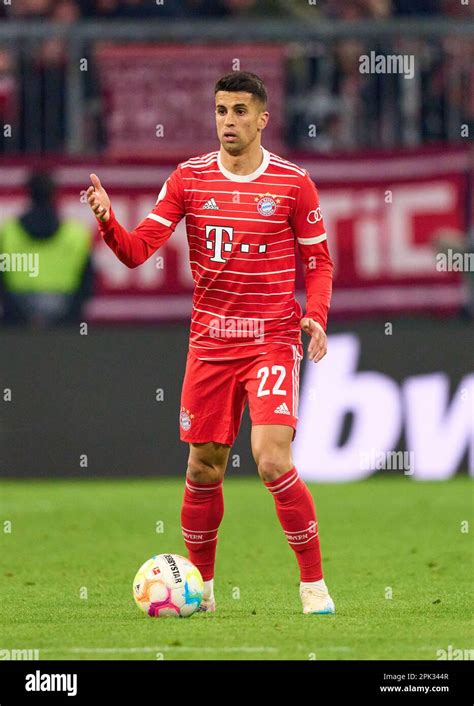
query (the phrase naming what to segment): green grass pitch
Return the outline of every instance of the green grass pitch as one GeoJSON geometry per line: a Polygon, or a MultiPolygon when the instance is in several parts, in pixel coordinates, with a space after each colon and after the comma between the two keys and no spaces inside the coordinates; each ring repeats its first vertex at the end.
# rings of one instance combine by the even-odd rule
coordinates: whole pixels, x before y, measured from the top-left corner
{"type": "Polygon", "coordinates": [[[472,648],[471,595],[473,559],[472,531],[466,523],[471,521],[472,487],[467,476],[444,482],[417,482],[405,477],[376,477],[353,484],[310,484],[317,509],[326,582],[336,605],[336,616],[304,616],[300,610],[297,563],[277,521],[272,498],[258,479],[227,478],[224,486],[226,510],[219,537],[216,579],[217,613],[197,614],[187,619],[152,619],[138,611],[132,596],[132,581],[139,566],[155,553],[169,552],[187,555],[180,531],[180,511],[184,479],[6,481],[0,482],[0,618],[1,650],[38,649],[40,659],[155,659],[370,660],[437,660],[437,650],[472,648]]]}

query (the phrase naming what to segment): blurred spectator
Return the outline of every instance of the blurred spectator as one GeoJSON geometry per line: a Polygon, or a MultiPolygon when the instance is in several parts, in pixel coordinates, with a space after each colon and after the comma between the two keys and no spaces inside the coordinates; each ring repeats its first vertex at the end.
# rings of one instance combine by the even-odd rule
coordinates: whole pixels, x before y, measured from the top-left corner
{"type": "Polygon", "coordinates": [[[436,14],[440,12],[440,0],[393,0],[395,12],[396,15],[413,15],[436,14]]]}
{"type": "MultiPolygon", "coordinates": [[[[262,15],[264,14],[263,10],[257,6],[261,3],[259,3],[254,0],[224,0],[225,6],[231,15],[237,16],[237,17],[255,13],[262,15]]],[[[268,6],[268,2],[264,4],[268,6]]]]}
{"type": "Polygon", "coordinates": [[[230,11],[226,4],[225,0],[185,0],[185,6],[183,11],[183,15],[195,18],[208,18],[224,16],[228,15],[230,11]]]}
{"type": "Polygon", "coordinates": [[[52,0],[13,0],[8,10],[13,19],[38,19],[47,17],[51,12],[53,5],[52,0]]]}
{"type": "Polygon", "coordinates": [[[17,122],[18,108],[17,83],[16,74],[14,70],[14,61],[11,53],[5,49],[0,49],[0,125],[1,129],[0,134],[0,150],[5,152],[12,151],[17,145],[17,122]],[[11,126],[11,135],[6,134],[7,126],[11,126]]]}
{"type": "Polygon", "coordinates": [[[51,12],[51,19],[58,22],[71,24],[77,21],[81,16],[80,6],[76,0],[57,0],[51,12]]]}
{"type": "MultiPolygon", "coordinates": [[[[401,37],[371,37],[363,41],[350,38],[309,42],[288,42],[287,79],[287,147],[312,150],[353,149],[360,147],[393,147],[437,141],[461,141],[457,126],[467,124],[471,132],[473,120],[472,64],[473,50],[468,38],[420,39],[407,49],[401,37]],[[373,50],[380,54],[412,54],[416,56],[417,81],[409,82],[395,74],[359,74],[359,57],[373,50]],[[317,139],[309,138],[308,127],[317,123],[317,139]]],[[[439,14],[456,17],[470,16],[474,9],[474,1],[468,6],[445,0],[318,0],[314,5],[305,0],[166,0],[159,6],[155,0],[15,0],[7,11],[9,18],[30,20],[47,18],[71,26],[82,18],[106,20],[165,18],[201,19],[232,18],[297,18],[308,23],[324,19],[357,22],[373,19],[382,22],[394,16],[428,16],[439,14]]],[[[68,40],[56,35],[50,39],[33,41],[14,63],[18,68],[20,122],[18,148],[23,151],[63,152],[67,145],[66,105],[68,98],[68,40]]],[[[100,119],[103,96],[94,63],[94,41],[84,42],[83,50],[90,66],[80,77],[84,101],[82,128],[91,152],[107,144],[107,135],[100,119]]],[[[0,111],[5,108],[2,91],[12,91],[11,70],[1,70],[5,60],[0,55],[0,111]]]]}
{"type": "Polygon", "coordinates": [[[131,18],[136,19],[168,15],[175,15],[182,2],[169,2],[165,0],[161,6],[156,4],[156,2],[143,2],[143,0],[121,0],[117,9],[115,16],[119,18],[131,18]]]}
{"type": "MultiPolygon", "coordinates": [[[[446,255],[466,257],[466,265],[469,259],[474,259],[474,243],[472,239],[472,232],[470,238],[463,233],[454,229],[448,229],[444,228],[439,230],[432,242],[432,247],[435,254],[443,253],[446,255]]],[[[474,270],[466,266],[462,271],[464,282],[464,302],[459,312],[460,317],[468,321],[474,320],[474,270]]]]}
{"type": "Polygon", "coordinates": [[[470,15],[474,15],[474,4],[472,1],[466,4],[466,0],[463,1],[453,2],[453,0],[439,0],[440,4],[440,10],[444,15],[449,16],[455,18],[465,18],[470,15]]]}
{"type": "Polygon", "coordinates": [[[116,15],[120,17],[141,18],[147,17],[154,13],[156,7],[156,3],[145,3],[140,0],[122,0],[119,4],[116,15]]]}
{"type": "Polygon", "coordinates": [[[117,14],[121,0],[84,0],[81,4],[82,10],[85,17],[96,17],[100,19],[113,17],[117,14]]]}
{"type": "MultiPolygon", "coordinates": [[[[269,18],[288,17],[295,13],[295,2],[289,3],[284,0],[224,0],[225,6],[230,15],[237,17],[259,17],[269,18]]],[[[314,14],[314,6],[312,9],[314,14]]]]}
{"type": "Polygon", "coordinates": [[[366,6],[367,10],[371,16],[375,19],[386,19],[390,17],[393,13],[392,0],[366,0],[366,6]]]}
{"type": "MultiPolygon", "coordinates": [[[[460,14],[464,8],[459,9],[460,2],[455,3],[451,0],[350,0],[329,0],[319,1],[312,5],[306,0],[217,0],[164,0],[160,6],[154,0],[69,0],[77,7],[78,13],[85,17],[114,18],[126,17],[133,18],[144,18],[158,16],[218,17],[224,15],[242,16],[251,15],[264,17],[269,16],[323,16],[348,20],[355,20],[368,17],[382,19],[395,15],[419,15],[436,14],[442,11],[448,14],[460,14]]],[[[15,0],[6,12],[10,16],[28,18],[51,16],[59,3],[55,0],[15,0]]]]}
{"type": "MultiPolygon", "coordinates": [[[[67,92],[68,40],[58,34],[32,46],[30,51],[22,53],[21,69],[22,89],[22,146],[25,151],[63,151],[66,137],[66,123],[65,116],[67,92]]],[[[50,6],[50,17],[54,22],[71,26],[81,18],[80,9],[76,0],[59,0],[50,6]]],[[[46,5],[42,4],[43,11],[46,5]]]]}
{"type": "Polygon", "coordinates": [[[89,229],[81,223],[70,220],[60,221],[54,199],[55,185],[49,174],[39,171],[31,174],[26,186],[32,203],[22,217],[10,219],[0,225],[0,300],[3,310],[3,323],[10,325],[27,325],[37,328],[45,328],[56,325],[81,322],[81,312],[84,302],[92,293],[91,237],[89,229]],[[22,266],[13,266],[12,262],[20,262],[22,266]]]}

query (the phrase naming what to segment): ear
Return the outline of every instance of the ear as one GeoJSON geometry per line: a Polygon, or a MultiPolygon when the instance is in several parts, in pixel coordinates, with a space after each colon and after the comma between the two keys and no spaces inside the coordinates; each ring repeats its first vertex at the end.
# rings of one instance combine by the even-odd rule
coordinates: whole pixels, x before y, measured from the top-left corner
{"type": "Polygon", "coordinates": [[[259,119],[259,125],[258,130],[263,130],[266,126],[268,124],[269,118],[269,113],[266,111],[260,114],[259,119]]]}

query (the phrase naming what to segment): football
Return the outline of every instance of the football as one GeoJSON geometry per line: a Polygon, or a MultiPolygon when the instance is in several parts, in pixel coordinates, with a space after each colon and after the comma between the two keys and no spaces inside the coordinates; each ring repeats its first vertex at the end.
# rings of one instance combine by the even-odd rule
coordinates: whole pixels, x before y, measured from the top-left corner
{"type": "Polygon", "coordinates": [[[139,568],[133,583],[133,595],[137,606],[151,617],[173,616],[178,617],[188,617],[197,611],[201,603],[203,595],[203,579],[198,569],[186,558],[176,554],[161,554],[154,556],[148,560],[139,568]]]}

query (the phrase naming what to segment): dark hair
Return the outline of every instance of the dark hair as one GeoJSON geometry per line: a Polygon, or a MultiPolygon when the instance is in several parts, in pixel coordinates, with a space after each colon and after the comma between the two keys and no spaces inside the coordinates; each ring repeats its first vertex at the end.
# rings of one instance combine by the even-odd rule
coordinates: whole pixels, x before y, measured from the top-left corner
{"type": "Polygon", "coordinates": [[[32,200],[36,202],[50,202],[53,196],[55,189],[55,185],[51,173],[39,169],[31,172],[27,182],[26,187],[32,200]]]}
{"type": "Polygon", "coordinates": [[[218,91],[241,92],[239,91],[251,93],[254,96],[266,107],[267,101],[267,94],[265,86],[262,80],[255,74],[243,71],[234,71],[220,78],[215,86],[215,95],[218,91]]]}

